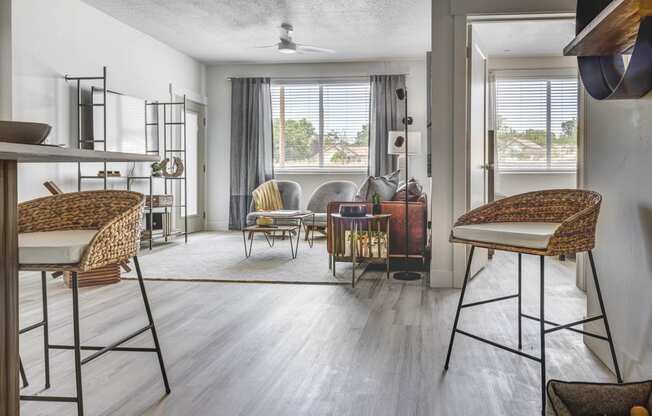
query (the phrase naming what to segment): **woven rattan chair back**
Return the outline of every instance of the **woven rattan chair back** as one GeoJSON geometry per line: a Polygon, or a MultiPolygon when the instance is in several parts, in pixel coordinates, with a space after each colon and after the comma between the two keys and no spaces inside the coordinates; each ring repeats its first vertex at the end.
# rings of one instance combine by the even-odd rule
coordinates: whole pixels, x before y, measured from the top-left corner
{"type": "Polygon", "coordinates": [[[547,248],[542,250],[458,239],[451,235],[451,242],[471,244],[476,246],[531,254],[551,256],[586,251],[594,248],[596,227],[602,198],[600,194],[592,191],[582,190],[560,189],[530,192],[504,198],[480,207],[469,212],[458,219],[454,226],[477,224],[512,222],[548,222],[561,224],[552,237],[547,248]]]}
{"type": "Polygon", "coordinates": [[[60,194],[36,199],[19,204],[19,213],[18,228],[20,233],[74,230],[99,230],[85,251],[79,264],[71,265],[21,265],[22,270],[57,271],[86,271],[127,260],[137,254],[140,239],[142,210],[144,206],[144,198],[142,194],[129,191],[90,191],[60,194]]]}

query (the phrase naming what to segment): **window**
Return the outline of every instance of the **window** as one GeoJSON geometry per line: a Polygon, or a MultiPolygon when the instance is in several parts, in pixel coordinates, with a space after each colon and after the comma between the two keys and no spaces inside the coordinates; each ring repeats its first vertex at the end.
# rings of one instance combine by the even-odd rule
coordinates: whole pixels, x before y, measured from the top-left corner
{"type": "Polygon", "coordinates": [[[523,77],[497,74],[495,80],[495,120],[497,169],[503,171],[576,171],[577,156],[578,81],[576,76],[523,77]]]}
{"type": "Polygon", "coordinates": [[[286,82],[273,83],[272,89],[273,140],[274,144],[274,167],[278,170],[324,170],[355,169],[366,170],[368,162],[370,82],[360,81],[286,82]]]}

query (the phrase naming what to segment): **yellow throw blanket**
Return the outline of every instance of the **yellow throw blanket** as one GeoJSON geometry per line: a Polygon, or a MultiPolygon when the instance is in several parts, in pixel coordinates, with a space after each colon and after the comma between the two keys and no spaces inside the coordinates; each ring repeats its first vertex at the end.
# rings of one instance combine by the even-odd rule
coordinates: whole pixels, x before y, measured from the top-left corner
{"type": "Polygon", "coordinates": [[[257,211],[268,211],[283,210],[283,204],[276,180],[271,180],[264,183],[252,192],[256,212],[257,211]]]}

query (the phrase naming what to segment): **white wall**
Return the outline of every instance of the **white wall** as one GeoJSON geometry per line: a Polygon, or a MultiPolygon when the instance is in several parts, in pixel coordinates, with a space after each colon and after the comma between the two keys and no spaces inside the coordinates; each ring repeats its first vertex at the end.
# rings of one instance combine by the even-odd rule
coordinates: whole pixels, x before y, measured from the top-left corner
{"type": "MultiPolygon", "coordinates": [[[[149,100],[169,100],[169,83],[176,89],[182,89],[205,97],[205,66],[197,61],[93,8],[78,0],[13,0],[12,18],[13,24],[13,119],[46,122],[54,127],[48,142],[76,146],[76,116],[74,84],[63,80],[65,73],[74,76],[101,76],[102,66],[108,66],[108,89],[149,100]]],[[[41,182],[54,179],[66,192],[76,190],[76,165],[72,164],[22,165],[19,169],[19,198],[23,200],[46,194],[41,182]]]]}
{"type": "MultiPolygon", "coordinates": [[[[603,194],[603,202],[599,220],[595,258],[611,326],[616,342],[621,368],[627,381],[652,378],[652,305],[650,298],[652,291],[652,187],[649,180],[652,174],[652,95],[640,100],[602,101],[587,99],[587,143],[585,169],[585,187],[603,194]]],[[[596,314],[599,310],[595,301],[595,296],[590,296],[589,316],[596,314]]],[[[601,343],[594,343],[604,357],[609,357],[608,349],[601,343]]]]}
{"type": "MultiPolygon", "coordinates": [[[[207,218],[209,229],[228,229],[229,208],[230,142],[231,91],[229,77],[312,77],[367,76],[375,74],[407,73],[407,86],[410,92],[410,113],[415,121],[412,129],[420,131],[424,138],[426,133],[426,74],[425,59],[389,62],[341,63],[315,64],[279,64],[261,65],[253,64],[239,65],[231,64],[208,67],[207,76],[209,108],[208,127],[208,158],[207,171],[209,187],[207,198],[207,218]]],[[[317,185],[328,180],[344,179],[360,184],[365,175],[361,174],[315,175],[298,175],[276,174],[277,179],[295,180],[302,185],[304,205],[317,185]]],[[[426,184],[426,143],[423,139],[421,155],[410,158],[410,173],[422,183],[426,184]]]]}

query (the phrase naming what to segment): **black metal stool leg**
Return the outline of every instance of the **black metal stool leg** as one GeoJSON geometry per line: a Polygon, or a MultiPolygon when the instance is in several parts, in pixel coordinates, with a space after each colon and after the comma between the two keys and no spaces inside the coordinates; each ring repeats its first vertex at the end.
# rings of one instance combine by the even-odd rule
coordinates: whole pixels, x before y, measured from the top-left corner
{"type": "Polygon", "coordinates": [[[545,416],[546,412],[546,403],[547,399],[546,390],[546,363],[545,340],[545,292],[544,275],[545,257],[540,255],[540,331],[541,353],[541,381],[542,403],[542,415],[545,416]]]}
{"type": "Polygon", "coordinates": [[[522,253],[518,253],[518,349],[521,350],[522,348],[522,253]]]}
{"type": "Polygon", "coordinates": [[[475,249],[475,246],[471,246],[471,250],[467,264],[462,290],[460,296],[452,330],[444,369],[448,370],[453,345],[456,332],[457,332],[457,327],[460,314],[469,278],[472,261],[475,249]]]}
{"type": "Polygon", "coordinates": [[[75,371],[76,381],[77,404],[78,412],[78,416],[83,416],[83,397],[82,378],[81,357],[80,334],[79,300],[78,297],[78,280],[76,272],[72,272],[71,275],[72,288],[73,306],[73,320],[74,342],[75,371]]]}
{"type": "Polygon", "coordinates": [[[611,333],[607,315],[599,283],[595,264],[592,252],[590,249],[588,253],[593,276],[597,295],[603,318],[604,325],[609,344],[613,362],[617,378],[618,384],[623,382],[620,372],[612,336],[611,333]]]}
{"type": "Polygon", "coordinates": [[[137,273],[139,284],[145,307],[155,346],[161,371],[164,383],[166,394],[171,392],[162,355],[160,346],[157,334],[146,291],[139,263],[137,256],[134,256],[134,262],[137,273]]]}
{"type": "Polygon", "coordinates": [[[27,387],[29,385],[21,358],[19,356],[19,366],[20,374],[22,382],[23,388],[27,387]]]}
{"type": "Polygon", "coordinates": [[[45,387],[46,389],[50,388],[50,367],[49,352],[50,348],[49,341],[49,325],[48,312],[47,289],[47,281],[46,279],[47,275],[45,271],[41,272],[42,294],[43,323],[44,354],[45,380],[45,387]]]}

